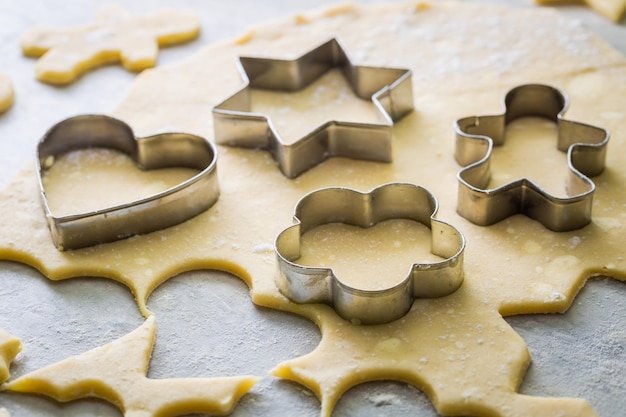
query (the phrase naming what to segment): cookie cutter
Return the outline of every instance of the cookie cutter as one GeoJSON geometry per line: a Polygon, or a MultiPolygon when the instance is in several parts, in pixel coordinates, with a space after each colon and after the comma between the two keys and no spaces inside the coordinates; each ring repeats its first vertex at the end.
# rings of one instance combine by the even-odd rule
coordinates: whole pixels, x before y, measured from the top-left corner
{"type": "Polygon", "coordinates": [[[461,232],[453,226],[435,218],[438,208],[438,201],[432,193],[423,187],[407,183],[389,183],[375,188],[366,194],[347,188],[325,188],[307,194],[297,203],[294,216],[294,224],[279,234],[275,242],[275,249],[279,270],[276,281],[279,290],[291,300],[297,303],[326,303],[332,305],[340,316],[354,323],[367,324],[382,324],[398,319],[408,313],[415,297],[426,297],[430,298],[446,296],[457,290],[463,282],[463,262],[465,239],[461,232]],[[431,253],[446,259],[432,263],[414,263],[405,278],[399,283],[391,287],[373,290],[360,289],[346,284],[329,267],[312,267],[296,264],[300,254],[300,239],[303,234],[320,225],[337,222],[366,228],[388,219],[410,219],[421,223],[431,228],[431,253]]]}
{"type": "Polygon", "coordinates": [[[414,109],[411,79],[412,71],[407,69],[383,68],[354,65],[339,39],[333,38],[294,60],[288,60],[248,57],[240,57],[237,67],[246,85],[233,95],[213,108],[215,138],[217,144],[269,150],[285,177],[294,178],[322,162],[330,156],[335,156],[390,163],[392,156],[391,147],[392,125],[414,109]],[[255,88],[291,92],[303,89],[332,68],[340,69],[357,97],[373,102],[380,116],[379,123],[342,122],[334,120],[326,122],[292,144],[285,143],[269,118],[262,114],[251,112],[250,89],[255,88]]]}
{"type": "Polygon", "coordinates": [[[60,250],[76,249],[117,240],[138,234],[142,234],[179,224],[208,209],[217,201],[219,194],[216,166],[217,153],[215,147],[202,137],[185,133],[166,133],[136,138],[131,128],[123,121],[104,115],[81,115],[63,120],[48,130],[37,145],[36,166],[41,200],[55,246],[60,250]],[[133,159],[140,169],[146,170],[171,167],[186,167],[198,169],[199,173],[175,186],[145,198],[111,207],[74,214],[59,216],[53,214],[48,204],[42,178],[46,171],[51,168],[57,157],[70,151],[94,147],[114,149],[126,154],[133,159]]]}
{"type": "Polygon", "coordinates": [[[569,98],[564,92],[551,86],[538,84],[528,84],[515,87],[507,93],[503,103],[505,112],[499,115],[475,116],[458,119],[455,123],[456,142],[455,159],[463,168],[457,175],[459,184],[457,212],[473,223],[483,226],[494,224],[507,217],[520,213],[540,222],[550,230],[561,232],[579,229],[590,223],[595,184],[588,178],[600,174],[605,168],[606,148],[610,134],[606,129],[564,119],[563,115],[569,106],[569,98]],[[513,120],[528,116],[540,117],[556,122],[558,129],[557,149],[567,153],[568,165],[570,173],[567,184],[567,197],[563,198],[552,195],[527,178],[522,178],[493,189],[487,189],[490,178],[490,159],[493,147],[503,145],[506,126],[513,120]]]}

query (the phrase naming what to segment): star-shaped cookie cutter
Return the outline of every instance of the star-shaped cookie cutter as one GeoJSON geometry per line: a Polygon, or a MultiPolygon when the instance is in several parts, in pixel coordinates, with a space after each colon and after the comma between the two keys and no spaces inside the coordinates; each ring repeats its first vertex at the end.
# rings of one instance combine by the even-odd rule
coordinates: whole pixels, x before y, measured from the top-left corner
{"type": "Polygon", "coordinates": [[[596,185],[588,178],[600,174],[605,168],[606,147],[610,134],[606,129],[564,119],[563,115],[569,106],[569,99],[565,93],[554,87],[538,84],[520,85],[509,91],[504,98],[504,113],[499,115],[475,116],[458,119],[455,123],[456,142],[455,159],[463,168],[457,175],[459,184],[457,212],[473,223],[483,226],[494,224],[507,217],[520,213],[540,222],[549,229],[558,232],[575,230],[585,226],[591,221],[592,201],[596,185]],[[541,117],[556,122],[558,129],[557,149],[567,153],[568,164],[570,173],[567,185],[568,197],[563,198],[552,195],[527,178],[522,178],[493,189],[487,189],[490,178],[490,159],[493,147],[503,145],[506,125],[515,119],[527,116],[541,117]]]}
{"type": "Polygon", "coordinates": [[[340,40],[333,38],[294,60],[288,60],[248,57],[240,57],[238,67],[246,86],[213,108],[215,137],[217,143],[225,145],[265,149],[270,152],[284,175],[289,178],[294,178],[332,156],[383,162],[391,162],[391,130],[393,123],[414,109],[411,79],[412,71],[407,69],[383,68],[353,65],[340,40]],[[358,98],[372,100],[380,115],[380,123],[345,122],[333,120],[326,122],[292,144],[285,143],[269,118],[265,115],[251,112],[250,89],[257,88],[291,92],[301,90],[332,68],[340,69],[358,98]]]}
{"type": "Polygon", "coordinates": [[[55,246],[60,250],[81,248],[122,239],[133,235],[146,233],[165,228],[181,223],[208,209],[218,200],[219,192],[216,165],[217,155],[215,147],[202,137],[185,133],[163,133],[152,136],[136,138],[131,128],[123,121],[104,115],[81,115],[63,120],[48,130],[37,146],[36,166],[42,203],[55,246]],[[140,169],[146,170],[173,167],[186,167],[198,169],[199,173],[175,186],[150,196],[127,203],[97,210],[61,216],[55,216],[49,207],[42,179],[45,171],[51,168],[57,157],[68,152],[86,148],[109,148],[125,153],[134,160],[140,169]]]}
{"type": "Polygon", "coordinates": [[[291,300],[297,303],[326,303],[332,305],[339,315],[347,320],[363,324],[377,324],[386,323],[402,317],[407,313],[416,297],[441,297],[451,294],[459,288],[463,281],[463,258],[465,246],[465,239],[461,232],[453,226],[435,218],[438,208],[438,201],[432,193],[423,187],[407,183],[389,183],[375,188],[366,194],[347,188],[326,188],[314,191],[306,195],[297,203],[294,216],[294,224],[279,234],[274,243],[279,269],[276,281],[279,290],[291,300]],[[432,263],[414,263],[405,278],[397,285],[376,290],[365,290],[348,285],[335,275],[331,268],[302,266],[297,263],[300,253],[300,239],[303,234],[320,225],[337,222],[366,228],[388,219],[409,219],[422,223],[431,229],[431,252],[445,259],[432,263]]]}

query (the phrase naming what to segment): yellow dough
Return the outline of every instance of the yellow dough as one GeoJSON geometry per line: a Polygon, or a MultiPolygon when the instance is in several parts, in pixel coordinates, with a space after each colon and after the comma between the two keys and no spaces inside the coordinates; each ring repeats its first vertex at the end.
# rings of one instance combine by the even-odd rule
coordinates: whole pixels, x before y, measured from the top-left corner
{"type": "MultiPolygon", "coordinates": [[[[573,3],[584,3],[594,10],[616,23],[620,22],[626,12],[626,0],[574,0],[573,3]]],[[[536,3],[541,4],[565,4],[572,3],[572,0],[535,0],[536,3]]]]}
{"type": "Polygon", "coordinates": [[[7,332],[0,328],[0,385],[6,381],[10,377],[9,368],[11,363],[16,356],[21,350],[21,343],[19,339],[7,333],[7,332]]]}
{"type": "Polygon", "coordinates": [[[126,154],[108,149],[92,149],[88,151],[78,150],[61,156],[55,162],[45,173],[42,180],[47,192],[47,198],[49,206],[52,212],[59,216],[64,216],[79,212],[86,212],[104,207],[110,207],[141,198],[145,198],[177,185],[195,175],[197,170],[182,168],[173,168],[153,170],[140,170],[126,154]],[[74,195],[70,206],[64,196],[68,193],[74,195]],[[84,171],[88,166],[88,172],[84,171]]]}
{"type": "MultiPolygon", "coordinates": [[[[41,209],[34,170],[20,172],[0,196],[0,258],[28,263],[54,281],[81,276],[109,277],[130,287],[144,316],[149,314],[145,301],[157,285],[183,271],[208,268],[232,272],[249,284],[254,304],[296,313],[316,322],[323,338],[313,352],[276,365],[273,374],[307,386],[321,399],[321,416],[329,416],[340,396],[351,387],[371,380],[388,379],[404,381],[424,391],[442,415],[505,416],[595,416],[586,399],[526,396],[517,392],[531,359],[524,342],[501,316],[565,311],[587,279],[598,274],[626,280],[625,244],[626,166],[622,161],[626,152],[626,59],[593,34],[549,9],[506,9],[491,4],[433,3],[336,7],[258,27],[235,41],[211,45],[192,58],[173,66],[143,72],[114,114],[129,122],[139,136],[177,129],[213,138],[211,108],[243,85],[235,63],[238,55],[259,55],[291,59],[337,35],[357,64],[412,68],[415,110],[393,127],[393,163],[388,164],[331,158],[292,181],[283,176],[267,151],[219,147],[218,164],[221,198],[210,210],[176,227],[96,247],[60,253],[54,246],[41,209]],[[356,326],[341,319],[329,305],[294,305],[279,293],[274,283],[276,267],[272,245],[277,234],[290,225],[296,203],[304,194],[321,187],[344,186],[364,191],[394,180],[422,185],[434,193],[440,202],[439,218],[462,230],[467,240],[464,285],[452,295],[437,299],[417,299],[408,315],[388,325],[356,326]],[[477,227],[456,214],[457,175],[452,124],[457,117],[501,113],[501,98],[512,86],[539,81],[563,88],[572,99],[568,119],[599,125],[612,131],[604,174],[593,179],[598,187],[594,199],[592,223],[583,229],[557,234],[523,215],[514,216],[490,227],[477,227]]],[[[276,106],[284,94],[260,95],[258,106],[278,107],[282,124],[311,124],[313,130],[321,117],[310,113],[326,109],[305,104],[315,100],[315,88],[296,106],[276,106]]],[[[494,181],[543,169],[547,159],[566,164],[563,153],[537,146],[537,155],[509,172],[515,153],[494,165],[494,181]]],[[[518,128],[532,135],[546,133],[543,124],[521,119],[511,130],[512,142],[518,128]]],[[[51,384],[62,383],[69,376],[44,370],[51,384]]],[[[346,97],[341,107],[363,105],[355,97],[346,97]]],[[[59,194],[58,200],[72,206],[74,194],[59,194]]],[[[34,386],[31,390],[48,393],[51,389],[34,386]]],[[[415,258],[398,260],[407,267],[415,258]]]]}
{"type": "Polygon", "coordinates": [[[12,106],[14,99],[14,93],[11,81],[6,75],[0,73],[0,113],[1,113],[7,110],[12,106]]]}
{"type": "Polygon", "coordinates": [[[133,17],[127,11],[115,6],[109,6],[102,9],[97,15],[94,23],[86,26],[67,28],[36,27],[31,29],[22,36],[21,43],[22,51],[26,56],[41,57],[36,64],[36,76],[38,80],[53,84],[69,84],[89,69],[109,63],[120,62],[127,70],[138,71],[155,66],[160,45],[166,45],[188,41],[196,37],[200,29],[199,19],[193,14],[177,11],[158,11],[142,17],[133,17]]]}
{"type": "Polygon", "coordinates": [[[604,15],[604,16],[617,23],[620,22],[626,13],[626,0],[585,0],[586,3],[593,9],[604,15]]]}
{"type": "Polygon", "coordinates": [[[392,287],[400,283],[408,274],[413,263],[433,263],[445,260],[431,253],[431,232],[429,228],[413,220],[385,220],[369,228],[362,228],[336,223],[327,224],[314,228],[303,235],[301,241],[300,256],[296,262],[301,265],[332,268],[335,274],[346,284],[364,290],[378,290],[392,287]]]}
{"type": "Polygon", "coordinates": [[[150,379],[146,377],[155,336],[156,328],[155,320],[152,315],[139,328],[117,340],[75,357],[69,358],[23,376],[7,384],[7,389],[19,392],[34,392],[46,395],[63,402],[88,397],[101,398],[117,406],[126,417],[173,416],[194,413],[207,413],[221,415],[229,414],[236,403],[257,381],[257,377],[249,376],[202,379],[197,378],[161,379],[150,379]]]}

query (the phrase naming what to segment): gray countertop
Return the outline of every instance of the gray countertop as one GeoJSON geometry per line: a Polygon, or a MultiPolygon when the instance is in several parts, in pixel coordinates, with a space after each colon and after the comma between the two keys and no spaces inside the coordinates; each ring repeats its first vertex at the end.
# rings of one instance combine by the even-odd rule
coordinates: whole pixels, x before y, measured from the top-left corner
{"type": "MultiPolygon", "coordinates": [[[[157,314],[159,333],[149,375],[155,378],[193,376],[203,377],[246,374],[266,375],[236,407],[233,416],[280,415],[317,416],[320,404],[311,392],[298,385],[267,376],[267,372],[279,362],[312,351],[320,340],[318,328],[306,319],[253,306],[244,282],[227,274],[201,271],[186,273],[159,286],[149,300],[149,308],[157,314]],[[212,323],[206,324],[204,317],[213,317],[212,323]]],[[[618,281],[599,279],[584,287],[566,314],[521,316],[507,319],[529,345],[534,361],[521,388],[522,394],[585,397],[602,417],[622,416],[626,407],[625,393],[606,391],[603,380],[621,378],[626,386],[626,376],[621,372],[626,362],[626,286],[618,281]],[[622,343],[602,344],[607,335],[622,343]]],[[[0,1],[0,6],[0,71],[11,77],[17,97],[14,106],[0,117],[0,188],[7,184],[14,173],[31,161],[35,143],[45,130],[61,119],[77,114],[110,112],[126,93],[136,75],[116,66],[109,66],[90,72],[68,87],[55,87],[37,82],[34,77],[35,60],[21,55],[18,38],[33,25],[72,26],[90,22],[103,1],[97,0],[48,1],[0,1]]],[[[21,338],[25,349],[11,369],[15,377],[116,339],[134,329],[142,320],[130,292],[120,284],[102,279],[78,279],[53,283],[25,265],[0,261],[0,327],[21,338]]],[[[188,57],[205,44],[237,36],[251,25],[335,2],[314,0],[256,2],[251,0],[223,1],[189,0],[176,1],[154,0],[150,2],[128,2],[126,6],[135,14],[171,7],[195,11],[202,20],[202,36],[189,44],[162,49],[159,59],[160,66],[188,57]]],[[[437,416],[426,395],[401,382],[374,382],[354,387],[339,402],[333,416],[360,415],[437,416]]],[[[120,416],[116,408],[100,401],[79,401],[65,405],[37,396],[1,393],[0,404],[14,416],[72,416],[89,415],[120,416]]],[[[616,25],[582,6],[561,6],[558,10],[581,21],[626,54],[626,24],[616,25]]],[[[501,1],[514,7],[536,7],[530,0],[501,1]]]]}

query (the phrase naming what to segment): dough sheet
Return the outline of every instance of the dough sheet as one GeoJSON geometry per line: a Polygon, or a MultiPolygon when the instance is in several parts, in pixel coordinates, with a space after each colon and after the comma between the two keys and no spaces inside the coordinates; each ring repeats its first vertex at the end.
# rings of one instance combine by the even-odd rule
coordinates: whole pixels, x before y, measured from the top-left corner
{"type": "Polygon", "coordinates": [[[14,93],[11,81],[7,75],[0,73],[0,113],[1,113],[9,109],[13,103],[14,99],[14,93]]]}
{"type": "MultiPolygon", "coordinates": [[[[257,27],[235,41],[213,44],[183,63],[143,72],[113,114],[130,124],[139,136],[177,129],[213,138],[211,108],[243,84],[235,64],[239,54],[291,59],[335,35],[342,39],[356,64],[412,68],[415,110],[393,126],[393,162],[389,164],[331,158],[292,181],[282,175],[267,151],[220,147],[218,158],[221,198],[210,210],[178,226],[110,244],[61,253],[53,246],[41,208],[33,168],[20,173],[0,195],[0,214],[6,221],[0,224],[0,258],[30,264],[53,281],[86,276],[111,278],[131,288],[141,313],[149,317],[147,298],[158,285],[181,272],[202,269],[224,270],[238,276],[250,287],[252,301],[257,305],[301,315],[317,323],[323,338],[313,352],[276,364],[272,374],[305,385],[321,400],[321,416],[329,416],[340,396],[353,386],[372,380],[387,379],[404,381],[424,391],[441,415],[510,416],[595,416],[586,399],[525,396],[517,391],[532,358],[523,340],[502,317],[513,314],[564,312],[589,277],[601,275],[626,280],[623,224],[626,220],[626,167],[622,162],[626,146],[626,115],[623,104],[626,93],[626,58],[584,28],[548,9],[512,10],[492,5],[437,2],[376,6],[339,6],[257,27]],[[363,191],[393,181],[411,182],[427,187],[440,200],[439,218],[462,230],[467,240],[464,285],[452,295],[438,299],[418,299],[405,317],[387,325],[357,327],[341,319],[329,305],[293,305],[274,286],[275,263],[272,245],[276,235],[290,224],[297,199],[314,189],[340,185],[363,191]],[[452,122],[462,116],[501,113],[501,98],[513,86],[536,81],[564,88],[572,102],[566,118],[605,127],[612,132],[605,172],[592,180],[597,184],[591,225],[573,232],[555,233],[523,215],[514,216],[488,228],[473,225],[455,213],[457,187],[452,122]],[[481,16],[480,24],[467,16],[481,16]]],[[[501,159],[493,178],[526,175],[566,162],[560,153],[533,146],[539,154],[524,160],[519,171],[506,169],[516,162],[517,153],[493,156],[501,159]]],[[[329,109],[305,104],[313,99],[301,92],[302,106],[278,105],[282,122],[300,125],[321,118],[316,112],[329,109]]],[[[512,143],[520,130],[531,136],[552,136],[541,121],[521,120],[509,131],[512,143]]],[[[58,201],[72,209],[72,194],[58,187],[58,201]]],[[[340,106],[351,107],[359,99],[346,97],[340,106]]],[[[42,371],[51,385],[64,376],[49,375],[42,371]]],[[[397,262],[409,265],[416,261],[399,255],[397,262]]],[[[558,181],[545,187],[563,187],[558,181]]]]}
{"type": "Polygon", "coordinates": [[[9,370],[11,363],[15,357],[21,350],[21,343],[19,339],[9,334],[0,327],[0,384],[4,383],[10,376],[9,370]]]}
{"type": "MultiPolygon", "coordinates": [[[[585,4],[597,12],[614,22],[617,23],[623,18],[626,12],[626,0],[578,0],[574,2],[585,4]]],[[[558,4],[563,4],[572,3],[565,0],[534,0],[539,4],[551,5],[558,4]]]]}

